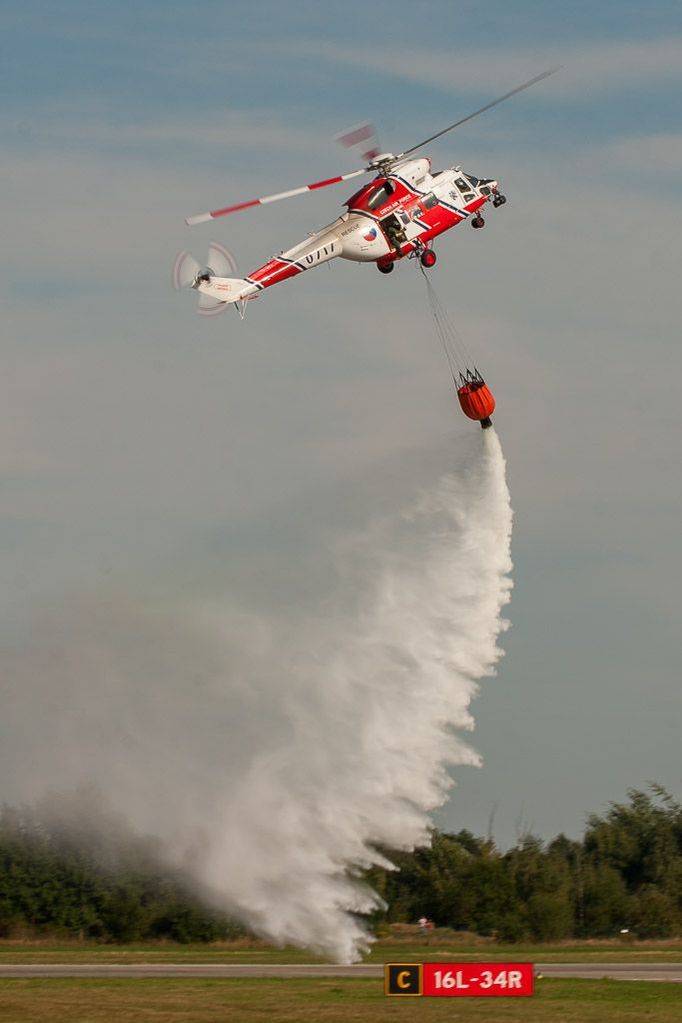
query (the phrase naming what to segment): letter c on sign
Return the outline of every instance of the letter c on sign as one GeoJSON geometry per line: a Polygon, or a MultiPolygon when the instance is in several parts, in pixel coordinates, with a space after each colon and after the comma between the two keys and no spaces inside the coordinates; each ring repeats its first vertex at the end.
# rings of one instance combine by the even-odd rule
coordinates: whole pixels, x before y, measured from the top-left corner
{"type": "Polygon", "coordinates": [[[398,975],[396,981],[397,985],[402,989],[410,988],[410,980],[409,982],[410,974],[408,971],[401,971],[398,975]],[[404,979],[407,978],[407,981],[404,979]]]}

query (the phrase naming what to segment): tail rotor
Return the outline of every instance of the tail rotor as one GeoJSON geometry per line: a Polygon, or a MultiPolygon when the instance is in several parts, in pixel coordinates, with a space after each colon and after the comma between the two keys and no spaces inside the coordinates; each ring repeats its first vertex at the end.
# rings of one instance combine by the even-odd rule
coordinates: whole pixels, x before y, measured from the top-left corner
{"type": "Polygon", "coordinates": [[[214,241],[210,241],[208,248],[208,268],[212,275],[223,277],[237,276],[238,268],[236,260],[232,253],[227,248],[214,241]]]}
{"type": "MultiPolygon", "coordinates": [[[[192,254],[185,250],[178,253],[172,266],[171,281],[173,289],[177,291],[191,288],[196,290],[199,283],[214,277],[229,277],[237,274],[237,263],[232,253],[218,242],[210,241],[207,262],[203,268],[192,254]]],[[[219,301],[203,293],[199,293],[197,311],[202,316],[214,316],[224,312],[229,303],[219,301]]]]}
{"type": "Polygon", "coordinates": [[[174,290],[180,290],[188,287],[192,287],[201,269],[200,264],[188,251],[185,250],[178,253],[175,259],[172,270],[171,279],[171,283],[174,290]]]}

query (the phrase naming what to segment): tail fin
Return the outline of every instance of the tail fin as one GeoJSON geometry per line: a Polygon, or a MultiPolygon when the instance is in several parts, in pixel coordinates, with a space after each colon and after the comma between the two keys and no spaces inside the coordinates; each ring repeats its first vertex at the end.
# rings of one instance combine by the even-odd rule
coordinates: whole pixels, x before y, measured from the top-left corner
{"type": "Polygon", "coordinates": [[[219,277],[206,272],[197,276],[192,286],[196,290],[222,303],[235,303],[255,295],[260,290],[257,285],[245,279],[219,277]]]}

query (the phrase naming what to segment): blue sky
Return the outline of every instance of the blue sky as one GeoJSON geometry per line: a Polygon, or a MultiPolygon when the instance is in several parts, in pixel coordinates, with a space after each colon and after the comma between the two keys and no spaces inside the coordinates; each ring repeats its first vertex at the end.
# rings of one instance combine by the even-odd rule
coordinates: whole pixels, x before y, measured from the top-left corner
{"type": "MultiPolygon", "coordinates": [[[[510,200],[481,233],[462,228],[442,240],[433,279],[494,384],[515,512],[515,582],[505,660],[474,706],[483,770],[465,770],[440,823],[484,832],[492,811],[500,841],[513,841],[520,822],[544,835],[579,832],[585,814],[654,779],[681,795],[679,627],[679,322],[682,23],[677,3],[595,5],[395,3],[218,4],[24,4],[4,16],[1,69],[3,168],[1,284],[4,311],[0,534],[6,570],[0,597],[4,639],[14,648],[68,601],[114,588],[149,600],[221,589],[225,564],[247,600],[267,609],[272,603],[273,577],[294,588],[301,605],[326,584],[320,573],[294,571],[320,542],[404,501],[443,470],[468,425],[458,418],[420,293],[406,274],[384,281],[369,267],[340,266],[272,291],[240,326],[227,316],[203,323],[167,285],[173,255],[182,246],[200,251],[209,235],[183,227],[186,214],[351,169],[332,141],[334,133],[371,116],[387,148],[402,149],[547,67],[561,62],[562,72],[436,144],[434,160],[499,178],[510,200]]],[[[335,216],[346,193],[330,191],[226,222],[213,232],[248,270],[335,216]]]]}

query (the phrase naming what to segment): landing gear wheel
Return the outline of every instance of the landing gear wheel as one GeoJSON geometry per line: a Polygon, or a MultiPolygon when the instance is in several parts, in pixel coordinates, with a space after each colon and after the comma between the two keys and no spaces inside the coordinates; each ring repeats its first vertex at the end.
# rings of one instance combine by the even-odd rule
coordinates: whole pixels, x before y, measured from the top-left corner
{"type": "Polygon", "coordinates": [[[420,258],[422,266],[426,268],[431,268],[437,263],[437,254],[431,249],[425,249],[421,254],[420,258]]]}
{"type": "Polygon", "coordinates": [[[392,272],[394,268],[394,263],[392,262],[384,265],[378,264],[377,265],[378,270],[383,274],[388,274],[392,272]]]}
{"type": "Polygon", "coordinates": [[[472,219],[471,224],[472,228],[477,229],[483,228],[485,223],[484,218],[478,215],[472,219]]]}

